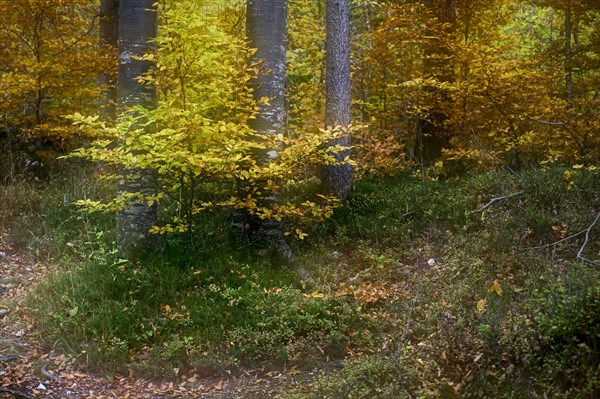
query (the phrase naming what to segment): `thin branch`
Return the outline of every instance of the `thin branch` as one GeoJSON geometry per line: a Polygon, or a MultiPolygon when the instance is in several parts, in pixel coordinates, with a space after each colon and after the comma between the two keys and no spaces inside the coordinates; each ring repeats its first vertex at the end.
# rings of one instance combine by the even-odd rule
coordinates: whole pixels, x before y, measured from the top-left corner
{"type": "Polygon", "coordinates": [[[583,257],[582,254],[589,241],[589,235],[592,229],[593,229],[600,219],[600,212],[598,212],[593,222],[585,229],[566,237],[554,242],[540,246],[528,248],[528,250],[537,250],[544,249],[550,247],[555,247],[559,244],[565,242],[581,235],[585,233],[585,238],[583,243],[578,252],[576,258],[585,262],[593,264],[600,265],[600,263],[593,261],[583,257]]]}
{"type": "Polygon", "coordinates": [[[546,121],[544,120],[534,118],[529,116],[525,113],[521,113],[506,106],[495,100],[492,95],[486,92],[487,96],[495,107],[502,113],[507,112],[517,116],[523,116],[527,119],[538,123],[547,125],[552,126],[559,126],[566,130],[567,132],[575,142],[579,150],[581,155],[584,155],[586,152],[584,145],[567,123],[563,122],[546,121]]]}
{"type": "Polygon", "coordinates": [[[592,263],[598,265],[598,263],[587,259],[582,256],[582,254],[589,240],[589,234],[592,229],[597,223],[600,218],[600,212],[598,212],[593,222],[585,231],[585,240],[577,254],[577,258],[583,261],[592,263]]]}
{"type": "Polygon", "coordinates": [[[470,130],[476,145],[493,159],[495,160],[516,177],[519,177],[519,174],[516,172],[509,166],[504,162],[497,156],[487,149],[481,142],[477,136],[474,129],[472,127],[470,130]]]}
{"type": "Polygon", "coordinates": [[[0,26],[0,31],[4,30],[5,31],[13,35],[18,39],[24,44],[35,54],[35,48],[28,42],[27,38],[23,37],[19,31],[14,30],[7,27],[2,26],[1,28],[0,26]]]}
{"type": "Polygon", "coordinates": [[[95,15],[94,15],[90,24],[90,26],[86,32],[82,35],[63,48],[56,52],[50,55],[50,59],[56,57],[60,55],[81,41],[85,38],[89,36],[91,32],[95,29],[95,22],[100,16],[101,15],[97,14],[95,15]]]}
{"type": "Polygon", "coordinates": [[[551,126],[559,126],[566,130],[575,142],[579,149],[582,156],[586,151],[584,145],[568,125],[567,123],[563,122],[558,122],[542,120],[529,117],[526,114],[525,117],[535,122],[551,126]]]}
{"type": "Polygon", "coordinates": [[[513,197],[522,195],[526,192],[522,191],[520,191],[504,196],[502,196],[493,198],[486,204],[482,207],[475,210],[469,211],[472,213],[476,213],[481,212],[485,210],[491,206],[496,202],[509,199],[513,197]]]}
{"type": "Polygon", "coordinates": [[[3,393],[11,395],[15,398],[29,399],[33,399],[33,397],[24,392],[11,389],[3,387],[0,387],[0,393],[3,393]]]}
{"type": "Polygon", "coordinates": [[[41,373],[45,376],[49,378],[51,380],[55,382],[59,381],[60,379],[59,377],[52,374],[47,370],[48,364],[45,364],[41,369],[41,373]]]}

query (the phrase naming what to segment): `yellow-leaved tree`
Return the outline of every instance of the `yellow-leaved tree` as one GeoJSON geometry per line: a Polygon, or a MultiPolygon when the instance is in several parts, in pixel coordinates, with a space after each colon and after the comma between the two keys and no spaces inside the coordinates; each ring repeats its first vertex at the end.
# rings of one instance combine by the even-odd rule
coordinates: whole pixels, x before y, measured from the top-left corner
{"type": "Polygon", "coordinates": [[[89,112],[96,107],[100,89],[97,78],[103,73],[109,73],[114,63],[114,53],[100,49],[97,35],[98,17],[98,2],[89,0],[16,0],[3,3],[0,9],[0,51],[2,58],[0,65],[0,129],[12,132],[18,138],[41,136],[51,139],[56,146],[67,143],[77,131],[61,116],[76,112],[89,112]]]}
{"type": "MultiPolygon", "coordinates": [[[[409,159],[425,165],[427,158],[433,165],[434,173],[448,176],[480,171],[501,166],[516,169],[550,162],[596,164],[600,147],[598,102],[599,48],[597,44],[599,15],[597,1],[560,1],[468,0],[442,1],[434,0],[426,2],[399,2],[379,10],[380,23],[374,28],[366,65],[370,79],[361,90],[367,91],[362,109],[373,133],[385,139],[382,147],[366,153],[376,160],[379,153],[385,159],[393,145],[404,145],[409,159]],[[426,156],[424,143],[443,133],[443,146],[437,146],[434,157],[426,156]]],[[[390,173],[383,168],[375,168],[374,172],[390,173]]]]}
{"type": "MultiPolygon", "coordinates": [[[[140,77],[144,84],[155,85],[158,93],[158,103],[155,111],[138,107],[135,112],[122,113],[115,127],[100,122],[98,117],[75,114],[71,117],[82,130],[104,137],[86,148],[79,149],[73,155],[113,166],[112,171],[150,169],[156,171],[158,194],[146,198],[139,193],[125,193],[107,204],[88,200],[79,202],[93,210],[119,211],[132,199],[162,204],[164,222],[152,229],[156,233],[193,232],[199,214],[208,207],[227,207],[245,210],[261,219],[282,222],[285,232],[304,238],[302,226],[329,217],[337,200],[303,189],[317,179],[312,172],[316,165],[335,162],[332,154],[323,150],[323,143],[333,138],[335,134],[321,131],[305,132],[296,138],[259,134],[249,126],[258,109],[249,84],[259,68],[250,61],[253,50],[248,48],[244,41],[215,20],[220,10],[217,4],[194,0],[167,0],[159,3],[159,30],[156,53],[146,54],[144,58],[157,64],[153,73],[140,77]],[[259,154],[275,148],[278,155],[266,164],[259,154]],[[265,205],[260,199],[264,194],[278,192],[278,199],[265,205]],[[142,127],[148,124],[156,125],[155,132],[148,134],[142,127]]],[[[117,172],[110,177],[121,179],[126,177],[117,172]]]]}

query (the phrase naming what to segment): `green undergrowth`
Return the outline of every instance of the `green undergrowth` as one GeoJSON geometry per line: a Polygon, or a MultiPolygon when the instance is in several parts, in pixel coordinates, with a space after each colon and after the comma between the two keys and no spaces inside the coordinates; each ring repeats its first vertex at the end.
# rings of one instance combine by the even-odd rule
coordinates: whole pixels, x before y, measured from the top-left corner
{"type": "Polygon", "coordinates": [[[600,209],[600,175],[595,171],[554,168],[513,174],[488,174],[455,181],[418,182],[410,178],[384,183],[371,182],[359,186],[350,207],[330,225],[341,252],[338,271],[322,278],[328,281],[343,280],[367,269],[360,278],[367,282],[385,281],[387,285],[402,282],[409,287],[401,300],[387,299],[378,304],[380,311],[396,322],[395,329],[381,330],[379,338],[385,343],[380,350],[347,360],[338,372],[325,374],[312,384],[287,393],[284,398],[593,398],[600,396],[600,288],[600,266],[584,259],[598,262],[600,225],[592,227],[586,244],[585,233],[558,242],[590,227],[600,209]],[[491,199],[522,192],[497,202],[480,211],[491,199]],[[356,245],[356,236],[370,245],[356,245]]]}
{"type": "Polygon", "coordinates": [[[20,213],[13,214],[15,238],[57,265],[54,273],[31,295],[30,302],[36,313],[39,336],[48,345],[59,348],[90,369],[110,374],[116,371],[167,376],[178,370],[207,368],[213,370],[251,366],[282,367],[292,365],[305,368],[328,364],[322,377],[282,394],[287,398],[592,398],[600,396],[600,306],[599,277],[600,225],[591,226],[600,208],[600,174],[595,170],[555,167],[518,173],[492,173],[452,180],[423,180],[407,175],[390,179],[358,182],[350,203],[338,209],[332,219],[309,230],[310,236],[293,245],[302,267],[312,275],[306,282],[284,269],[269,265],[262,251],[232,232],[233,216],[228,212],[207,213],[195,235],[170,240],[164,253],[129,262],[120,259],[114,250],[112,222],[109,217],[80,214],[57,194],[69,187],[69,197],[90,189],[81,181],[41,195],[35,187],[31,189],[32,203],[15,203],[20,213]],[[341,368],[331,367],[333,360],[343,360],[341,368]]]}
{"type": "Polygon", "coordinates": [[[338,358],[345,356],[346,337],[360,317],[347,301],[306,295],[288,272],[263,263],[245,264],[232,259],[190,258],[167,250],[164,254],[132,263],[109,254],[71,270],[64,270],[52,277],[41,289],[35,300],[43,298],[46,306],[41,327],[45,339],[80,357],[83,365],[96,370],[121,371],[127,366],[145,373],[170,374],[173,369],[233,367],[267,362],[279,364],[311,362],[323,357],[338,358]]]}

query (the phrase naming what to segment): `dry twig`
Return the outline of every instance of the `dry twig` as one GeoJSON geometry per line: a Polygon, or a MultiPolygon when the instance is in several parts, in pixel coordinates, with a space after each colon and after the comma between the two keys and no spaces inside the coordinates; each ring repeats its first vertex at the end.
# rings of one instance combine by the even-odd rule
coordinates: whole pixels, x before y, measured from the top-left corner
{"type": "Polygon", "coordinates": [[[473,213],[481,212],[493,205],[496,202],[512,198],[513,197],[522,195],[526,192],[522,191],[520,191],[504,196],[496,197],[491,199],[489,202],[482,207],[478,209],[470,211],[473,213]]]}
{"type": "Polygon", "coordinates": [[[33,397],[24,392],[11,389],[3,387],[0,387],[0,393],[8,394],[13,396],[15,398],[29,399],[33,399],[33,397]]]}
{"type": "Polygon", "coordinates": [[[585,233],[585,239],[578,252],[576,258],[585,262],[597,265],[600,265],[600,263],[588,259],[582,256],[583,252],[589,241],[589,235],[592,229],[593,229],[600,219],[600,212],[598,212],[593,222],[585,229],[566,237],[554,242],[540,246],[529,248],[529,250],[537,250],[544,249],[550,247],[555,247],[559,244],[565,242],[581,235],[585,233]]]}
{"type": "Polygon", "coordinates": [[[16,355],[12,354],[7,354],[9,355],[4,355],[0,356],[0,363],[9,362],[13,361],[18,360],[18,357],[16,355]]]}
{"type": "Polygon", "coordinates": [[[41,373],[48,378],[53,381],[55,381],[55,382],[60,380],[60,378],[52,374],[47,370],[48,364],[45,364],[41,369],[41,373]]]}

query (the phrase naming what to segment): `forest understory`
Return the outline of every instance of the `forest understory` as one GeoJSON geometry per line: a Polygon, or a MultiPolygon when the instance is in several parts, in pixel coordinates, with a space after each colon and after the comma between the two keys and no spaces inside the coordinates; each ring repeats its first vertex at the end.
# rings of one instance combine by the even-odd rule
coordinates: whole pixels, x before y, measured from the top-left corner
{"type": "Polygon", "coordinates": [[[304,280],[285,268],[270,265],[261,246],[231,233],[232,214],[207,214],[206,231],[198,234],[195,249],[178,247],[176,236],[164,253],[130,262],[119,258],[114,250],[114,227],[107,216],[82,214],[65,198],[80,190],[101,190],[93,180],[77,179],[77,183],[21,183],[3,186],[2,287],[2,389],[30,397],[146,397],[299,398],[536,397],[595,398],[599,391],[599,316],[597,215],[600,175],[595,171],[556,167],[512,173],[491,173],[459,180],[426,180],[406,175],[379,181],[360,181],[348,205],[338,209],[330,222],[314,227],[306,239],[293,245],[297,257],[310,276],[304,280]]]}

